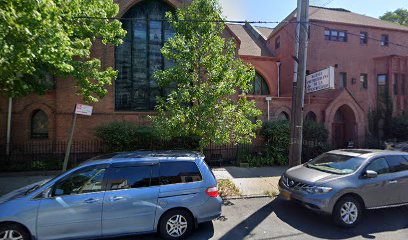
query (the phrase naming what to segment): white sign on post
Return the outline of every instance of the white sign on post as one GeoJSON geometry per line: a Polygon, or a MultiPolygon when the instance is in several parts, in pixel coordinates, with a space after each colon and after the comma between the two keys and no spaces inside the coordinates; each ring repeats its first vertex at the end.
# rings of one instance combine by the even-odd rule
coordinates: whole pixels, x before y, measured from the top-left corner
{"type": "Polygon", "coordinates": [[[92,114],[93,107],[88,105],[80,104],[76,104],[75,113],[76,114],[82,115],[91,116],[92,114]]]}
{"type": "Polygon", "coordinates": [[[330,67],[315,73],[306,76],[306,86],[305,84],[306,89],[306,93],[309,93],[321,90],[328,89],[334,89],[334,67],[330,66],[330,67]]]}

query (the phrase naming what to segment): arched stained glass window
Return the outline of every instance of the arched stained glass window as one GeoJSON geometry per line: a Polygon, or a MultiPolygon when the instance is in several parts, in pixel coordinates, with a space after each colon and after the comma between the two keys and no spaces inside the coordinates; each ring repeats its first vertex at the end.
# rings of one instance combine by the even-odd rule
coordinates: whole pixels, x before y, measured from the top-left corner
{"type": "Polygon", "coordinates": [[[41,110],[36,110],[35,112],[34,110],[31,120],[31,138],[37,138],[35,139],[42,138],[48,138],[48,118],[46,114],[41,110]]]}
{"type": "Polygon", "coordinates": [[[280,113],[279,114],[277,118],[277,120],[289,120],[289,114],[284,111],[283,111],[280,113]]]}
{"type": "Polygon", "coordinates": [[[161,0],[148,0],[135,5],[124,15],[122,20],[123,28],[127,31],[127,35],[123,40],[123,44],[117,47],[115,53],[115,65],[118,72],[118,76],[115,82],[115,110],[140,111],[153,110],[156,104],[156,97],[164,95],[164,90],[159,87],[153,78],[153,74],[156,70],[168,67],[171,63],[162,56],[160,50],[167,39],[174,36],[174,32],[166,21],[162,21],[165,17],[165,13],[173,8],[161,0]]]}
{"type": "Polygon", "coordinates": [[[248,94],[259,95],[268,95],[270,94],[268,86],[265,80],[262,76],[257,73],[256,74],[254,79],[252,82],[252,87],[249,92],[248,94]]]}

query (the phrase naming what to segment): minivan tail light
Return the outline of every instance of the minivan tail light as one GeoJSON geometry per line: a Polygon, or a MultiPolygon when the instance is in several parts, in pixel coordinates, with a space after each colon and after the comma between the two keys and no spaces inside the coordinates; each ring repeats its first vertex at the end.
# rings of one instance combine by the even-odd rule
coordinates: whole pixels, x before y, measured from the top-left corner
{"type": "Polygon", "coordinates": [[[219,196],[218,188],[216,185],[215,187],[211,187],[206,190],[207,195],[213,198],[215,198],[219,196]]]}

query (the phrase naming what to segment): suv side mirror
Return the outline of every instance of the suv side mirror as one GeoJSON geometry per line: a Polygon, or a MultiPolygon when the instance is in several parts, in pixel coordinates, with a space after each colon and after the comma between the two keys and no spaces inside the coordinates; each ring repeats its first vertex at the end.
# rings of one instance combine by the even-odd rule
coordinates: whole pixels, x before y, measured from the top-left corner
{"type": "Polygon", "coordinates": [[[367,178],[374,178],[378,176],[378,173],[375,171],[370,170],[366,170],[366,172],[364,176],[367,178]]]}

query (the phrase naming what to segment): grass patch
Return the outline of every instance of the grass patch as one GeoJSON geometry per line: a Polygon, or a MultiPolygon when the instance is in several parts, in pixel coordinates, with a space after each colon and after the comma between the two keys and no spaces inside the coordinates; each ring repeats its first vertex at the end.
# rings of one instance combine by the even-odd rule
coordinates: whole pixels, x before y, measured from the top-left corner
{"type": "Polygon", "coordinates": [[[218,184],[219,193],[221,197],[222,198],[234,196],[241,196],[241,192],[240,191],[231,180],[227,179],[219,179],[221,180],[217,180],[218,184]]]}
{"type": "Polygon", "coordinates": [[[279,194],[279,193],[275,191],[270,191],[268,190],[264,192],[264,194],[271,198],[275,198],[280,195],[279,194]]]}

